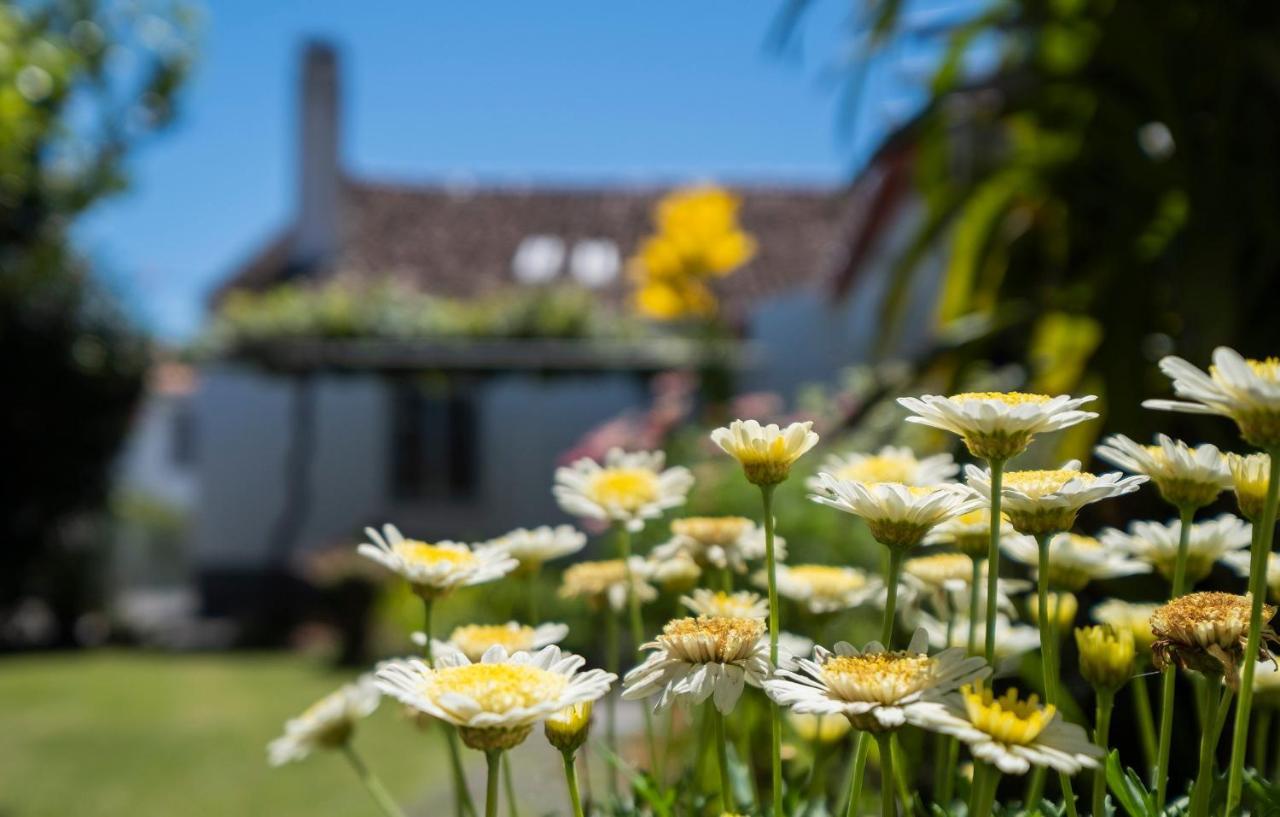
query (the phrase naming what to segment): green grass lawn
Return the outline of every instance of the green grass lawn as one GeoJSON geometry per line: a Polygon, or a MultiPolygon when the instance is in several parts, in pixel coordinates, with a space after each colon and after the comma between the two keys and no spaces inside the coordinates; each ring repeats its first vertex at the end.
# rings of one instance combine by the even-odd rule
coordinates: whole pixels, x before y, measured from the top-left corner
{"type": "MultiPolygon", "coordinates": [[[[279,733],[282,723],[347,678],[308,659],[289,655],[232,655],[186,656],[117,652],[97,652],[0,660],[0,817],[63,817],[74,814],[107,817],[292,815],[357,817],[377,813],[341,756],[327,753],[281,769],[266,766],[265,744],[279,733]]],[[[411,814],[445,814],[430,803],[448,803],[447,774],[439,735],[413,729],[387,701],[357,733],[355,743],[411,814]]]]}

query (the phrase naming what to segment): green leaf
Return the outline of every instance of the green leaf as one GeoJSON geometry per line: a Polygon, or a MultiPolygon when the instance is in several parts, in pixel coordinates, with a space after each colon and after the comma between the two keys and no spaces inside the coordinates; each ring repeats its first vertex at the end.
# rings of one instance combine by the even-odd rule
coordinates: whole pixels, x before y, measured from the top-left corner
{"type": "Polygon", "coordinates": [[[1154,797],[1147,790],[1140,777],[1131,769],[1122,769],[1118,751],[1112,750],[1106,761],[1106,777],[1110,790],[1120,805],[1130,817],[1157,817],[1158,813],[1155,807],[1154,797]]]}

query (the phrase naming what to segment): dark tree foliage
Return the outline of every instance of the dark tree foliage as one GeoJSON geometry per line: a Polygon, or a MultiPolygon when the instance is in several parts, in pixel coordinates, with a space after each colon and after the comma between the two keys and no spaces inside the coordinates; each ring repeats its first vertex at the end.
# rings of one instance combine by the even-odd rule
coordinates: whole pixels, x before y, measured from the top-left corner
{"type": "MultiPolygon", "coordinates": [[[[927,207],[915,246],[898,260],[896,283],[883,304],[889,327],[900,314],[928,249],[945,248],[938,314],[941,328],[983,326],[942,363],[954,379],[976,360],[1021,361],[1045,384],[1098,391],[1105,403],[1108,428],[1135,434],[1184,428],[1191,437],[1220,434],[1215,441],[1239,447],[1230,426],[1159,415],[1138,408],[1142,397],[1165,395],[1170,387],[1153,365],[1162,354],[1175,353],[1205,366],[1215,345],[1231,345],[1250,357],[1280,353],[1280,325],[1273,310],[1280,299],[1280,160],[1280,5],[1262,0],[1021,0],[972,5],[972,17],[944,29],[917,30],[895,0],[868,3],[859,34],[870,58],[893,60],[901,38],[938,37],[946,52],[922,114],[910,126],[916,178],[927,207]],[[1000,63],[994,74],[976,77],[962,69],[967,54],[995,47],[1000,63]]],[[[856,67],[849,83],[863,81],[856,67]]]]}
{"type": "Polygon", "coordinates": [[[82,0],[0,4],[0,384],[0,424],[4,437],[0,475],[0,614],[20,596],[37,592],[51,601],[65,624],[75,615],[85,555],[76,549],[84,519],[104,498],[109,468],[140,391],[146,360],[146,342],[91,276],[87,263],[72,250],[67,236],[77,216],[105,196],[124,188],[124,160],[132,146],[171,120],[173,96],[186,74],[189,50],[179,33],[185,17],[171,9],[121,11],[122,6],[82,0]]]}

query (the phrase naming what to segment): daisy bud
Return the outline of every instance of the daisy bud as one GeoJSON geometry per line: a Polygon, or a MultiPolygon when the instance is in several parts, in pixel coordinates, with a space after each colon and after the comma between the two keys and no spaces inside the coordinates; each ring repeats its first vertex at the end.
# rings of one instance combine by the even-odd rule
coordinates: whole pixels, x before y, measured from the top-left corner
{"type": "Polygon", "coordinates": [[[816,445],[819,436],[812,430],[812,422],[791,423],[785,430],[773,423],[763,427],[755,420],[735,420],[727,427],[718,428],[711,433],[711,440],[741,464],[748,481],[760,486],[773,486],[786,480],[795,461],[816,445]]]}
{"type": "Polygon", "coordinates": [[[1155,637],[1151,630],[1150,619],[1159,605],[1153,604],[1128,602],[1118,599],[1109,599],[1095,606],[1092,611],[1092,616],[1097,622],[1108,625],[1117,630],[1127,630],[1132,635],[1137,653],[1143,656],[1149,656],[1155,637]]]}
{"type": "MultiPolygon", "coordinates": [[[[1055,620],[1059,632],[1064,632],[1073,627],[1078,611],[1078,600],[1072,593],[1049,593],[1047,599],[1047,605],[1050,616],[1055,620]]],[[[1037,598],[1032,596],[1027,606],[1028,618],[1039,627],[1039,606],[1037,598]]]]}
{"type": "Polygon", "coordinates": [[[1227,454],[1227,462],[1231,476],[1232,485],[1241,515],[1253,522],[1262,517],[1269,481],[1270,457],[1266,454],[1257,453],[1244,456],[1236,454],[1227,454]]]}
{"type": "Polygon", "coordinates": [[[1098,691],[1114,691],[1123,686],[1133,674],[1135,665],[1135,643],[1131,630],[1118,630],[1108,625],[1100,625],[1075,629],[1081,675],[1098,691]]]}
{"type": "Polygon", "coordinates": [[[590,700],[566,708],[548,717],[544,724],[545,737],[553,747],[562,752],[574,752],[586,742],[589,732],[593,705],[590,700]]]}

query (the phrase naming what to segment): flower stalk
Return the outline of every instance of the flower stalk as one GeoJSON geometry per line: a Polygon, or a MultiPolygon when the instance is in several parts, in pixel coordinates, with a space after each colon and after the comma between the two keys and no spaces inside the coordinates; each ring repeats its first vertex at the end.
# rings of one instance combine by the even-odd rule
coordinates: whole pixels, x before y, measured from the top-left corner
{"type": "Polygon", "coordinates": [[[720,790],[722,809],[726,812],[731,812],[737,807],[734,801],[732,783],[727,750],[728,746],[725,732],[724,715],[717,710],[713,705],[708,705],[708,711],[714,723],[714,737],[719,770],[720,790]]]}
{"type": "MultiPolygon", "coordinates": [[[[455,815],[472,817],[476,814],[475,807],[466,784],[457,732],[450,724],[442,723],[449,755],[454,789],[455,815]]],[[[434,600],[432,596],[424,594],[422,598],[424,609],[424,659],[428,667],[435,668],[433,644],[433,616],[434,600]]]]}
{"type": "Polygon", "coordinates": [[[499,770],[502,763],[503,750],[498,749],[486,751],[486,757],[488,770],[487,775],[485,817],[497,817],[499,794],[499,770]]]}
{"type": "Polygon", "coordinates": [[[578,778],[575,761],[575,753],[571,751],[562,751],[562,756],[568,793],[572,810],[573,817],[584,817],[579,789],[578,778]]]}
{"type": "MultiPolygon", "coordinates": [[[[1097,693],[1094,741],[1102,750],[1105,756],[1109,751],[1109,736],[1111,717],[1114,706],[1115,693],[1108,689],[1098,689],[1097,693]]],[[[1106,777],[1105,768],[1101,766],[1093,771],[1092,784],[1092,814],[1096,817],[1104,817],[1105,811],[1106,777]]]]}
{"type": "MultiPolygon", "coordinates": [[[[777,570],[775,554],[775,538],[772,506],[775,484],[760,484],[763,512],[763,524],[765,540],[769,611],[770,665],[776,668],[778,664],[779,610],[777,588],[777,570]]],[[[773,814],[783,815],[782,792],[781,741],[781,713],[777,703],[770,700],[771,742],[771,778],[773,814]]]]}
{"type": "MultiPolygon", "coordinates": [[[[1152,774],[1156,792],[1157,809],[1162,811],[1167,798],[1168,770],[1172,741],[1173,714],[1175,691],[1176,668],[1171,666],[1164,669],[1162,676],[1160,730],[1156,764],[1152,774]]],[[[1194,512],[1194,507],[1184,507],[1179,509],[1180,525],[1179,542],[1171,590],[1170,599],[1176,599],[1185,593],[1188,548],[1194,512]]]]}
{"type": "Polygon", "coordinates": [[[1253,682],[1261,643],[1263,607],[1267,591],[1267,560],[1271,550],[1277,513],[1277,502],[1280,489],[1280,449],[1269,450],[1270,464],[1266,497],[1262,517],[1255,525],[1251,556],[1249,590],[1251,595],[1250,627],[1244,655],[1239,699],[1237,703],[1228,779],[1227,799],[1225,813],[1229,815],[1239,806],[1242,791],[1244,758],[1248,735],[1253,697],[1253,682]]]}
{"type": "Polygon", "coordinates": [[[346,741],[342,745],[343,752],[359,779],[386,817],[403,817],[403,813],[379,779],[368,767],[350,741],[346,741]]]}
{"type": "Polygon", "coordinates": [[[877,735],[876,738],[879,751],[881,771],[881,791],[882,817],[896,817],[896,806],[894,790],[894,773],[893,754],[891,740],[891,733],[886,732],[877,735]]]}
{"type": "Polygon", "coordinates": [[[991,476],[991,501],[990,540],[988,548],[987,571],[987,590],[984,653],[988,664],[995,666],[995,638],[998,607],[999,545],[1002,518],[1001,513],[1004,461],[999,459],[988,459],[987,463],[991,476]]]}

